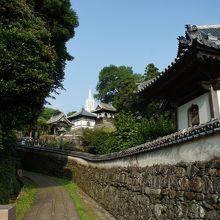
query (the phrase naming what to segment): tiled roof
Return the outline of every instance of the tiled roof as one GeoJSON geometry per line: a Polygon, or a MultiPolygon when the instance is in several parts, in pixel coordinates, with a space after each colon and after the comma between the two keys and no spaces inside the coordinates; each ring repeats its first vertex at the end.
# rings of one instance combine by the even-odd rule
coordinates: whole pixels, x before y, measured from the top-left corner
{"type": "Polygon", "coordinates": [[[188,50],[192,47],[193,43],[197,42],[199,44],[204,45],[208,47],[216,49],[220,49],[220,25],[206,25],[202,26],[190,25],[186,25],[186,36],[184,37],[182,36],[178,38],[179,42],[178,51],[177,57],[175,59],[165,70],[161,72],[162,73],[151,80],[140,83],[137,87],[137,93],[140,93],[147,88],[150,87],[162,77],[166,76],[168,71],[183,57],[187,54],[188,50]]]}
{"type": "Polygon", "coordinates": [[[101,103],[99,104],[98,104],[97,108],[92,112],[94,112],[102,110],[110,111],[115,112],[117,112],[117,109],[112,106],[111,104],[101,103]]]}
{"type": "Polygon", "coordinates": [[[55,123],[59,121],[64,115],[63,113],[59,113],[61,114],[54,115],[53,114],[47,122],[48,124],[53,123],[55,123]]]}
{"type": "Polygon", "coordinates": [[[65,117],[64,113],[61,113],[54,116],[53,114],[51,117],[47,122],[47,124],[51,124],[56,123],[62,119],[64,119],[62,120],[67,122],[67,124],[71,125],[71,122],[65,117]]]}
{"type": "Polygon", "coordinates": [[[146,81],[145,81],[141,83],[139,83],[137,87],[139,93],[141,91],[146,87],[152,84],[152,83],[158,78],[156,77],[150,80],[146,81]]]}
{"type": "Polygon", "coordinates": [[[83,116],[95,118],[97,117],[97,115],[93,113],[87,111],[83,108],[82,107],[81,111],[69,116],[68,119],[72,119],[78,117],[83,116]]]}
{"type": "Polygon", "coordinates": [[[197,26],[198,30],[203,32],[207,34],[208,36],[209,34],[218,38],[219,40],[220,38],[220,25],[206,25],[202,26],[197,26]]]}
{"type": "Polygon", "coordinates": [[[179,46],[178,55],[181,53],[192,44],[193,40],[195,40],[201,44],[202,44],[215,48],[220,48],[220,25],[206,25],[202,26],[190,25],[186,25],[186,28],[185,37],[179,37],[179,46]]]}

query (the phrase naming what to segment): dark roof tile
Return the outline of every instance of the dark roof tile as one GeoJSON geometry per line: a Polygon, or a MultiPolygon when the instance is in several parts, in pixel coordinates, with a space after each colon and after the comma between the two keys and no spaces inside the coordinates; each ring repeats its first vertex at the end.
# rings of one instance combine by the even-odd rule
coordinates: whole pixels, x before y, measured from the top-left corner
{"type": "Polygon", "coordinates": [[[87,111],[83,108],[82,107],[81,111],[69,116],[68,119],[72,119],[78,117],[83,116],[95,118],[97,117],[97,115],[93,113],[87,111]]]}
{"type": "Polygon", "coordinates": [[[171,65],[167,65],[169,66],[163,71],[162,71],[160,75],[156,77],[151,80],[140,83],[137,88],[137,93],[140,93],[147,88],[156,82],[164,75],[166,75],[167,71],[175,65],[187,52],[192,45],[193,41],[197,41],[200,44],[217,49],[220,49],[220,25],[218,24],[216,25],[207,25],[201,26],[191,25],[186,25],[186,35],[187,36],[183,37],[184,36],[178,37],[179,43],[178,48],[178,52],[177,57],[176,57],[174,62],[171,62],[171,65]]]}
{"type": "Polygon", "coordinates": [[[98,104],[97,108],[92,112],[94,112],[101,111],[99,110],[104,110],[113,112],[117,112],[117,109],[112,106],[111,104],[102,103],[98,104]]]}

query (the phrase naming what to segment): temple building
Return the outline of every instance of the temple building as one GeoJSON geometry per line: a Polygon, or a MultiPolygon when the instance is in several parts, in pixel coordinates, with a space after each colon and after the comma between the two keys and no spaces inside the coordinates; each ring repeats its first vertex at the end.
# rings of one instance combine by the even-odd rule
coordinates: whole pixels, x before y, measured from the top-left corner
{"type": "Polygon", "coordinates": [[[112,128],[114,127],[113,123],[113,119],[115,114],[117,111],[111,104],[101,103],[100,103],[93,112],[97,114],[97,116],[95,128],[99,128],[104,127],[112,128]]]}
{"type": "Polygon", "coordinates": [[[94,128],[96,121],[97,115],[88,111],[87,111],[83,108],[78,112],[68,117],[68,119],[72,124],[71,130],[73,131],[74,130],[89,128],[94,128]]]}
{"type": "Polygon", "coordinates": [[[95,101],[92,95],[92,91],[90,89],[89,92],[87,100],[86,98],[85,109],[86,111],[91,112],[95,109],[95,101]]]}
{"type": "Polygon", "coordinates": [[[47,122],[48,125],[50,125],[50,129],[51,131],[54,135],[58,135],[67,131],[72,125],[72,123],[68,120],[64,114],[65,113],[61,113],[59,114],[54,116],[53,114],[50,119],[47,122]]]}
{"type": "Polygon", "coordinates": [[[202,26],[190,25],[186,25],[185,36],[179,37],[178,42],[179,40],[177,56],[174,62],[163,71],[160,75],[149,81],[141,83],[138,87],[138,94],[142,100],[140,104],[144,105],[153,99],[166,100],[176,108],[178,131],[189,127],[199,125],[220,117],[220,25],[208,25],[202,26]]]}

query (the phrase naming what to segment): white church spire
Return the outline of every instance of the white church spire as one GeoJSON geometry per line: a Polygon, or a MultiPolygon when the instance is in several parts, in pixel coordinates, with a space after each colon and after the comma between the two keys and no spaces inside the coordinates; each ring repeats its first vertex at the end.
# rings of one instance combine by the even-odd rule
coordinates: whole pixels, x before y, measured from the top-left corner
{"type": "Polygon", "coordinates": [[[94,110],[95,108],[95,101],[92,95],[92,92],[90,88],[89,92],[87,100],[86,98],[85,110],[90,112],[94,110]]]}

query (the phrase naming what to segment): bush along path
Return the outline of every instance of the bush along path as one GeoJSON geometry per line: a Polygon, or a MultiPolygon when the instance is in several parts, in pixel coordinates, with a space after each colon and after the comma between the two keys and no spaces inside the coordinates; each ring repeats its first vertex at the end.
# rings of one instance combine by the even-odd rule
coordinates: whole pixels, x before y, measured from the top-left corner
{"type": "Polygon", "coordinates": [[[75,209],[75,207],[69,195],[65,190],[64,188],[54,181],[49,177],[40,174],[24,171],[24,176],[30,179],[37,185],[38,191],[35,202],[34,201],[33,205],[26,215],[24,219],[25,220],[49,220],[47,219],[56,220],[78,220],[80,219],[75,209]]]}

